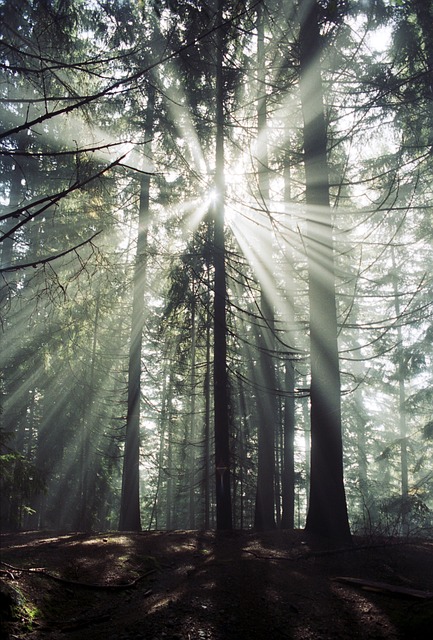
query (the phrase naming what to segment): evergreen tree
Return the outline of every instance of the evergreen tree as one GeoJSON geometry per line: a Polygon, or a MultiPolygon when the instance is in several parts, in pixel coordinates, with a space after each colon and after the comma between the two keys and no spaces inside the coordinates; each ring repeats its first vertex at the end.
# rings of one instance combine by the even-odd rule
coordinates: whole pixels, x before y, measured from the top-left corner
{"type": "Polygon", "coordinates": [[[350,536],[343,477],[343,464],[339,364],[337,338],[337,324],[334,282],[334,265],[329,193],[326,125],[324,116],[323,95],[320,71],[320,55],[321,51],[318,10],[315,2],[309,2],[301,6],[300,21],[300,86],[304,125],[304,155],[306,182],[306,201],[308,209],[308,239],[311,363],[311,474],[310,497],[306,528],[310,532],[327,536],[335,542],[348,541],[350,536]]]}

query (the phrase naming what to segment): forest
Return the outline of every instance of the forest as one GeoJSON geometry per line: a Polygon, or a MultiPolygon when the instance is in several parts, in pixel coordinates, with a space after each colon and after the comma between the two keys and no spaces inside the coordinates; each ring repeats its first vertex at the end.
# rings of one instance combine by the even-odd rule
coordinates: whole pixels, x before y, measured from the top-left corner
{"type": "Polygon", "coordinates": [[[1,531],[305,530],[345,544],[354,535],[431,536],[433,528],[433,416],[432,412],[433,310],[433,3],[420,0],[8,0],[1,2],[0,159],[0,401],[1,531]]]}

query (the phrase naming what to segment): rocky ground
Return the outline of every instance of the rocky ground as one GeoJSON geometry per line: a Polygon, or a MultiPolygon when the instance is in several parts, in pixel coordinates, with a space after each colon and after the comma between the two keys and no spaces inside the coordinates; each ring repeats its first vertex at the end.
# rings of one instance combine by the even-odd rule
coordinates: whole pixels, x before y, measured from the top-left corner
{"type": "Polygon", "coordinates": [[[228,533],[177,531],[134,534],[107,533],[103,534],[29,532],[1,535],[0,591],[2,615],[1,638],[40,640],[82,639],[103,640],[279,640],[400,639],[421,640],[429,638],[433,627],[433,540],[355,539],[352,549],[329,549],[323,542],[308,537],[301,531],[260,534],[243,532],[228,533]]]}

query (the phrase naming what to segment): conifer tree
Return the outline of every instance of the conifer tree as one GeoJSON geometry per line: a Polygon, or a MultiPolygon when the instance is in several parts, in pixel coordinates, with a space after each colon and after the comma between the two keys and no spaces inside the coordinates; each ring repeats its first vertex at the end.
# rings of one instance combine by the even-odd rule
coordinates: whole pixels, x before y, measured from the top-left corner
{"type": "Polygon", "coordinates": [[[344,542],[350,540],[350,534],[343,477],[343,463],[339,360],[338,351],[332,230],[330,208],[327,151],[327,138],[320,67],[321,43],[317,3],[313,0],[300,4],[300,88],[304,125],[304,159],[306,182],[306,198],[308,222],[308,247],[310,319],[311,399],[311,471],[309,507],[305,529],[310,532],[327,536],[334,542],[344,542]]]}

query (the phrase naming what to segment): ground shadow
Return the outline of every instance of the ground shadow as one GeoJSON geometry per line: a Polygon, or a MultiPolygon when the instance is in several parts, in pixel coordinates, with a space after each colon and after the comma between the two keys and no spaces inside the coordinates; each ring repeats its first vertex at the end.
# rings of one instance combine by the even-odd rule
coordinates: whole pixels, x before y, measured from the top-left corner
{"type": "Polygon", "coordinates": [[[352,550],[330,550],[323,542],[309,538],[302,532],[218,532],[174,531],[137,534],[22,533],[1,535],[2,562],[18,567],[39,567],[64,580],[59,582],[46,575],[16,571],[3,565],[2,583],[16,586],[34,613],[33,621],[16,621],[7,627],[12,637],[33,640],[57,640],[61,637],[71,640],[207,640],[279,640],[410,639],[426,637],[433,622],[432,600],[422,602],[402,597],[398,599],[388,594],[363,591],[359,586],[340,583],[334,579],[340,576],[379,580],[433,591],[433,544],[426,540],[400,544],[393,540],[367,541],[357,540],[352,550]],[[95,586],[88,589],[79,582],[95,586]]]}

